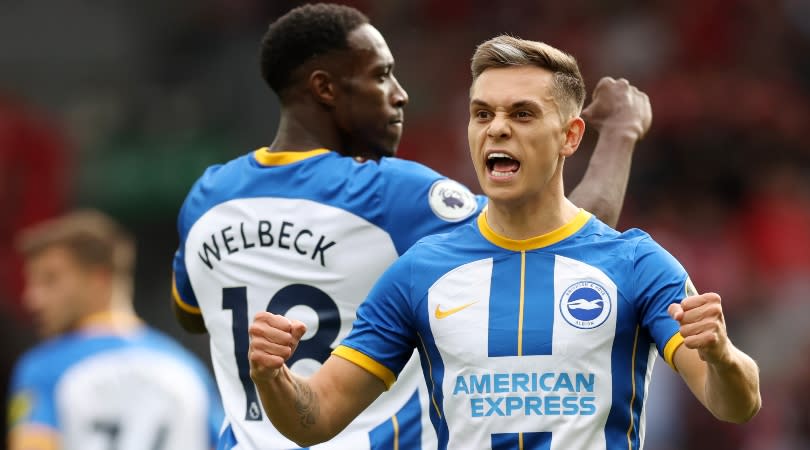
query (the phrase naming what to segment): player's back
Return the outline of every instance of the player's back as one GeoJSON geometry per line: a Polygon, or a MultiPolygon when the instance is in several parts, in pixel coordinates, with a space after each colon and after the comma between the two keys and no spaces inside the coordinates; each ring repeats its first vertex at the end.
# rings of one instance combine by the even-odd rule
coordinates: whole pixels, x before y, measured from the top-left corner
{"type": "MultiPolygon", "coordinates": [[[[452,228],[455,222],[466,220],[480,208],[480,202],[463,187],[418,164],[395,159],[363,163],[324,150],[272,153],[263,149],[210,170],[198,181],[186,200],[178,220],[182,243],[174,261],[178,305],[192,313],[200,310],[211,338],[212,357],[230,428],[227,449],[288,448],[296,446],[273,429],[264,415],[249,373],[247,329],[254,315],[262,309],[296,318],[307,324],[308,330],[289,363],[294,372],[308,374],[316,370],[351,329],[357,307],[382,272],[420,237],[452,228]]],[[[402,448],[415,448],[433,441],[423,441],[422,430],[433,433],[422,411],[428,398],[414,394],[423,383],[415,358],[392,390],[386,393],[334,440],[317,448],[377,448],[395,443],[402,448]]]]}
{"type": "Polygon", "coordinates": [[[147,327],[140,327],[125,334],[94,330],[78,331],[46,342],[28,352],[18,363],[12,385],[13,426],[29,426],[55,430],[64,449],[89,450],[131,450],[210,449],[222,418],[222,412],[214,387],[200,362],[168,337],[147,327]]]}

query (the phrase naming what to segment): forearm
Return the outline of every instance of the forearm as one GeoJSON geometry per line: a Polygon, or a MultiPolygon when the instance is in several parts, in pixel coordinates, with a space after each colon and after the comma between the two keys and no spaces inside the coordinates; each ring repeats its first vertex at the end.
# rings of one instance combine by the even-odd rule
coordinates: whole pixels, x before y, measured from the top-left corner
{"type": "Polygon", "coordinates": [[[756,363],[747,355],[732,346],[731,358],[727,364],[707,364],[705,391],[706,406],[718,419],[735,423],[744,423],[751,419],[759,410],[761,406],[761,400],[759,386],[759,372],[756,363]]]}
{"type": "Polygon", "coordinates": [[[575,204],[593,213],[601,220],[613,228],[617,225],[627,188],[633,153],[636,142],[635,135],[627,130],[605,128],[600,134],[589,163],[581,182],[577,185],[569,195],[569,199],[575,204]]]}
{"type": "Polygon", "coordinates": [[[255,383],[263,406],[266,413],[273,424],[282,434],[303,448],[328,440],[340,431],[333,429],[328,420],[329,416],[322,413],[320,396],[307,379],[294,375],[285,365],[274,379],[260,383],[255,383]]]}

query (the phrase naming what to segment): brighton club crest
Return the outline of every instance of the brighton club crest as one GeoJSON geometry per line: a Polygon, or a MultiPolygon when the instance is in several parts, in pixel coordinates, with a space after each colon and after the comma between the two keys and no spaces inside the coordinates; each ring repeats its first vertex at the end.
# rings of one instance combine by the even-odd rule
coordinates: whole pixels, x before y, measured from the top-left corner
{"type": "Polygon", "coordinates": [[[607,292],[602,286],[595,282],[589,281],[582,281],[574,284],[566,289],[563,294],[560,303],[560,308],[562,316],[568,323],[577,328],[584,329],[590,329],[595,328],[603,324],[610,314],[611,308],[611,300],[607,292]]]}

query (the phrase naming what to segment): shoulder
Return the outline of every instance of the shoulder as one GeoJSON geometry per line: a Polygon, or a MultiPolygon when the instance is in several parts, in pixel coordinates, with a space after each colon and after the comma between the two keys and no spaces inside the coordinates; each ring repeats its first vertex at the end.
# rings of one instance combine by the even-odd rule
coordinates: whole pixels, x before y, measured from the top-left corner
{"type": "Polygon", "coordinates": [[[632,228],[622,232],[618,231],[604,223],[595,216],[592,216],[582,229],[577,232],[575,236],[577,241],[590,243],[616,245],[624,247],[626,249],[633,249],[641,243],[649,243],[653,242],[649,234],[644,231],[637,228],[632,228]]]}
{"type": "Polygon", "coordinates": [[[474,223],[465,223],[447,232],[429,235],[420,239],[400,257],[397,263],[401,266],[401,270],[407,267],[410,274],[422,281],[438,278],[447,272],[474,260],[491,257],[491,248],[484,240],[474,223]]]}
{"type": "Polygon", "coordinates": [[[85,340],[74,334],[52,338],[38,345],[24,353],[17,362],[14,369],[13,384],[35,384],[55,382],[68,368],[80,360],[85,354],[93,352],[93,346],[87,344],[85,340]]]}
{"type": "Polygon", "coordinates": [[[650,253],[669,253],[646,232],[640,229],[633,228],[626,231],[620,235],[623,240],[633,245],[634,246],[636,259],[650,253]]]}

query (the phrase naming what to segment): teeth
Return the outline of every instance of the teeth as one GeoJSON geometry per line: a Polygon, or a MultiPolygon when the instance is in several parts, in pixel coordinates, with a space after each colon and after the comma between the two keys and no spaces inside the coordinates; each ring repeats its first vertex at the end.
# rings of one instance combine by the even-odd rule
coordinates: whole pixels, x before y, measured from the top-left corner
{"type": "Polygon", "coordinates": [[[496,152],[492,153],[487,156],[488,160],[490,160],[496,158],[502,158],[513,159],[512,157],[504,153],[503,153],[496,152]]]}
{"type": "Polygon", "coordinates": [[[510,176],[514,173],[510,172],[502,172],[493,170],[492,172],[491,170],[491,175],[494,177],[505,177],[510,176]]]}

